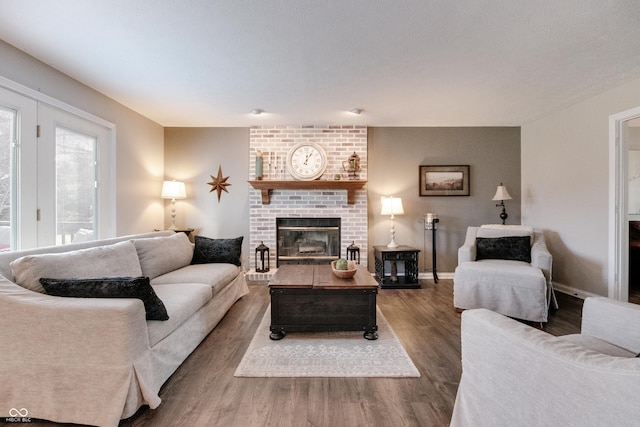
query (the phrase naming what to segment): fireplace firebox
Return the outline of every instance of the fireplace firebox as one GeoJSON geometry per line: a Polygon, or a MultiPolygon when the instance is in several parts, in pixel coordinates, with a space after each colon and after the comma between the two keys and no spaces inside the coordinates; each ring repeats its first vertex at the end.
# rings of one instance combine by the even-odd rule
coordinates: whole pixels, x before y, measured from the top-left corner
{"type": "Polygon", "coordinates": [[[332,261],[340,258],[341,248],[341,218],[276,218],[277,242],[277,265],[292,264],[328,264],[332,261]]]}

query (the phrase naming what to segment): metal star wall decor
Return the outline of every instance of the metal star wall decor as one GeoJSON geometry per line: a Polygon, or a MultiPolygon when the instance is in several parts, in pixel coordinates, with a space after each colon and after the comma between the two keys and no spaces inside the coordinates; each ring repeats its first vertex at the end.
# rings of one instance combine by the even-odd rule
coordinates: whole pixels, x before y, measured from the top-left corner
{"type": "Polygon", "coordinates": [[[217,191],[217,197],[219,202],[221,197],[221,192],[224,191],[228,193],[228,191],[226,187],[232,185],[226,181],[230,178],[228,177],[222,177],[221,165],[219,167],[217,178],[210,174],[212,181],[207,184],[212,186],[210,192],[217,191]]]}

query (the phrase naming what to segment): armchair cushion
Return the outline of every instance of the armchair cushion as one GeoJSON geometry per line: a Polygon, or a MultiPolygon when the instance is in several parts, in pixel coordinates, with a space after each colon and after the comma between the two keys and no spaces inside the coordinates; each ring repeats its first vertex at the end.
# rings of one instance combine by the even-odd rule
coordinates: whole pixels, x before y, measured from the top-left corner
{"type": "Polygon", "coordinates": [[[489,259],[498,259],[520,261],[531,263],[531,238],[528,236],[504,236],[506,237],[488,238],[477,237],[476,242],[476,260],[489,259]]]}
{"type": "Polygon", "coordinates": [[[540,270],[523,262],[504,260],[483,260],[475,262],[465,262],[457,267],[454,274],[454,306],[463,309],[485,308],[515,318],[538,322],[546,322],[548,315],[546,296],[546,285],[544,276],[540,270]]]}
{"type": "Polygon", "coordinates": [[[477,229],[477,237],[490,238],[494,238],[512,236],[529,236],[533,242],[534,231],[533,227],[522,225],[512,225],[490,224],[485,224],[477,229]]]}

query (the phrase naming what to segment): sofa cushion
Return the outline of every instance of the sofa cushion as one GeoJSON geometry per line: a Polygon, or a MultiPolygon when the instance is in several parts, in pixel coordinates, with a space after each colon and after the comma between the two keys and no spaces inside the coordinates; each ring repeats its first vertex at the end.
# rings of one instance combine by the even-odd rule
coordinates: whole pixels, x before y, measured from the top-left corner
{"type": "Polygon", "coordinates": [[[190,263],[193,255],[193,246],[185,233],[180,232],[170,236],[137,239],[133,239],[132,241],[136,249],[143,275],[147,276],[152,279],[160,275],[187,265],[190,263]]]}
{"type": "Polygon", "coordinates": [[[237,238],[227,239],[214,239],[201,236],[195,236],[195,247],[191,264],[216,263],[228,263],[241,266],[241,251],[243,236],[237,238]]]}
{"type": "Polygon", "coordinates": [[[145,308],[146,316],[146,320],[159,320],[164,321],[169,318],[165,307],[162,301],[158,297],[151,286],[148,277],[114,277],[106,278],[76,279],[64,279],[40,278],[40,282],[47,294],[55,296],[82,298],[136,298],[142,300],[145,308]]]}
{"type": "Polygon", "coordinates": [[[476,238],[476,260],[489,259],[498,259],[519,261],[531,263],[531,245],[529,236],[504,236],[506,237],[488,238],[484,238],[480,237],[476,238]]]}
{"type": "Polygon", "coordinates": [[[10,263],[15,282],[25,288],[41,293],[45,292],[39,280],[43,277],[61,279],[84,278],[119,277],[134,277],[143,276],[135,246],[129,240],[124,242],[67,252],[30,255],[18,258],[10,263]]]}
{"type": "Polygon", "coordinates": [[[572,335],[559,336],[558,339],[562,341],[574,343],[582,347],[593,351],[611,356],[632,358],[637,356],[635,353],[628,350],[592,336],[580,334],[570,334],[572,335]]]}
{"type": "Polygon", "coordinates": [[[150,343],[152,347],[170,334],[177,328],[190,318],[196,312],[210,301],[212,297],[212,289],[207,285],[195,283],[182,283],[178,285],[168,285],[152,286],[159,298],[164,301],[169,316],[169,320],[165,322],[147,322],[149,339],[150,343]]]}
{"type": "Polygon", "coordinates": [[[205,284],[211,287],[214,295],[216,294],[234,280],[242,271],[239,267],[231,264],[215,263],[210,264],[202,264],[190,265],[170,272],[157,277],[151,280],[152,285],[191,283],[198,283],[205,284]]]}

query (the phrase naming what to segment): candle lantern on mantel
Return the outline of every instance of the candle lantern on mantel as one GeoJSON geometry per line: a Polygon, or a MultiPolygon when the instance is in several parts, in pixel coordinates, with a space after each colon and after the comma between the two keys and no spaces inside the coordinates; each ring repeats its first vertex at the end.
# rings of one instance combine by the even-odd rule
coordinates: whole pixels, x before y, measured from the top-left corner
{"type": "Polygon", "coordinates": [[[360,250],[358,246],[356,246],[354,241],[353,240],[352,244],[347,247],[347,259],[350,260],[356,260],[356,254],[357,256],[357,264],[360,264],[360,250]]]}
{"type": "Polygon", "coordinates": [[[343,161],[343,169],[348,175],[350,179],[356,179],[357,174],[360,170],[360,156],[354,151],[349,157],[347,161],[343,161]]]}
{"type": "Polygon", "coordinates": [[[263,273],[268,272],[270,268],[269,253],[269,249],[261,240],[261,244],[255,249],[255,271],[259,273],[263,273]]]}

